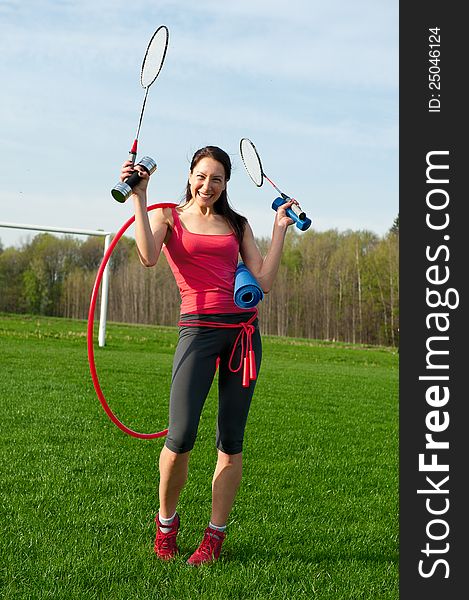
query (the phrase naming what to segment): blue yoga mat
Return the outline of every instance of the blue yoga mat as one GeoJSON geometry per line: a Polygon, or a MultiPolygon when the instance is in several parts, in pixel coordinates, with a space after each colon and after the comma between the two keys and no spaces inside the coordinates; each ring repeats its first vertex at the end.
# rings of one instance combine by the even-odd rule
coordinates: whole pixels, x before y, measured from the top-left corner
{"type": "Polygon", "coordinates": [[[263,298],[264,294],[260,286],[257,281],[243,263],[239,263],[235,273],[234,296],[234,301],[237,306],[244,309],[254,308],[263,298]]]}

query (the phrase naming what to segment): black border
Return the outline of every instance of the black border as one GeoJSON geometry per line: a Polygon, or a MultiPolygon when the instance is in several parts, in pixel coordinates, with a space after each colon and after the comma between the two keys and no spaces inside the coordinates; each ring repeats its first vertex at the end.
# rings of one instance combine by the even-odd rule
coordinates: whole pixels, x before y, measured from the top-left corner
{"type": "Polygon", "coordinates": [[[468,69],[461,55],[469,37],[462,13],[464,3],[432,1],[400,4],[399,108],[400,118],[399,165],[400,221],[400,554],[400,599],[405,600],[457,599],[467,596],[466,580],[469,576],[469,534],[466,512],[469,502],[465,495],[466,482],[469,478],[469,396],[465,388],[466,375],[469,371],[467,338],[469,331],[466,314],[468,270],[465,266],[469,238],[465,218],[467,195],[465,180],[468,154],[465,141],[468,133],[467,104],[464,91],[468,69]],[[426,403],[425,392],[430,383],[418,380],[426,371],[426,343],[430,333],[424,319],[431,310],[426,302],[427,268],[431,265],[425,255],[427,245],[435,249],[441,244],[446,244],[450,253],[446,262],[442,251],[437,264],[450,267],[450,278],[446,286],[456,289],[459,295],[459,307],[447,310],[450,320],[447,363],[449,367],[449,380],[450,399],[446,407],[450,418],[449,428],[436,439],[449,440],[449,449],[439,451],[439,462],[449,462],[449,473],[434,473],[435,483],[449,474],[448,488],[449,510],[441,518],[446,519],[449,527],[448,536],[439,544],[449,543],[448,551],[428,559],[421,552],[428,540],[438,548],[438,543],[427,539],[426,528],[432,517],[425,508],[426,495],[418,495],[417,490],[432,487],[426,484],[425,477],[432,474],[419,472],[418,455],[425,451],[426,415],[432,408],[426,403]],[[426,153],[436,150],[448,150],[449,184],[445,186],[450,198],[448,209],[450,224],[444,232],[433,231],[426,226],[428,184],[426,180],[426,153]],[[430,27],[439,27],[441,38],[441,90],[441,113],[428,112],[429,99],[436,90],[429,90],[429,31],[430,27]],[[449,566],[449,577],[445,579],[446,567],[438,565],[431,577],[423,578],[418,571],[419,560],[425,559],[427,572],[431,561],[439,558],[447,559],[449,566]],[[449,235],[449,240],[443,240],[443,234],[449,235]]]}

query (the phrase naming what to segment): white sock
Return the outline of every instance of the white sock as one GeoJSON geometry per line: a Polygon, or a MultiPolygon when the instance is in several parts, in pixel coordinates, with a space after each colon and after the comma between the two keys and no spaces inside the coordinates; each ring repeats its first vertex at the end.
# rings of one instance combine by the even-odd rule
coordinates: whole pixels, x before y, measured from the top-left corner
{"type": "Polygon", "coordinates": [[[212,522],[209,522],[209,527],[215,530],[220,532],[224,532],[225,531],[227,526],[226,525],[222,526],[217,526],[212,524],[212,522]]]}
{"type": "Polygon", "coordinates": [[[169,533],[171,530],[171,525],[172,525],[176,515],[176,511],[173,516],[169,518],[164,518],[159,515],[161,514],[158,514],[158,518],[160,523],[164,527],[160,526],[159,528],[161,532],[165,533],[169,533]]]}

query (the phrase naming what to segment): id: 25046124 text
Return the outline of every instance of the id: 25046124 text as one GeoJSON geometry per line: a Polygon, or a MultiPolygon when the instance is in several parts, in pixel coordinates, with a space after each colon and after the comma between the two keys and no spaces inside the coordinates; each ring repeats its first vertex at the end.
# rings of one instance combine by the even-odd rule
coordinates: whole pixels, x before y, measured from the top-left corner
{"type": "Polygon", "coordinates": [[[428,112],[433,113],[439,113],[441,110],[441,71],[440,67],[441,45],[440,27],[433,27],[428,29],[428,75],[430,96],[428,104],[428,112]]]}

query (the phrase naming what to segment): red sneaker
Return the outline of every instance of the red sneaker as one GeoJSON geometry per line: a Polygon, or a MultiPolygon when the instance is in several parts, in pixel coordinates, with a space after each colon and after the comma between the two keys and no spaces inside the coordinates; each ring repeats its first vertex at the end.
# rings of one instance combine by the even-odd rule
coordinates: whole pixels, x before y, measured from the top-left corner
{"type": "Polygon", "coordinates": [[[226,535],[225,533],[216,530],[208,526],[205,531],[203,540],[198,548],[187,561],[187,564],[194,566],[198,566],[202,564],[213,562],[219,558],[221,552],[221,548],[226,535]]]}
{"type": "Polygon", "coordinates": [[[170,530],[167,534],[161,531],[160,527],[168,528],[161,524],[157,515],[155,519],[156,525],[156,535],[154,547],[154,551],[158,557],[163,560],[169,560],[175,557],[178,552],[178,549],[176,539],[180,523],[179,515],[176,513],[173,523],[170,527],[170,530]]]}

